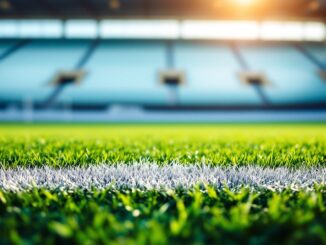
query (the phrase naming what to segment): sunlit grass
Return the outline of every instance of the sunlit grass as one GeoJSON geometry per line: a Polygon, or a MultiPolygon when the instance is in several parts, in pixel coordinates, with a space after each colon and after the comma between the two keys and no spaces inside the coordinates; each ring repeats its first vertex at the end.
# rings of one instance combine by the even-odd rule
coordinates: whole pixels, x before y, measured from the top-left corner
{"type": "Polygon", "coordinates": [[[28,166],[40,166],[44,165],[57,166],[77,165],[78,166],[103,163],[108,164],[129,164],[137,162],[153,162],[159,164],[181,163],[186,164],[202,163],[216,165],[243,165],[252,164],[264,166],[314,166],[326,164],[326,124],[271,125],[182,125],[175,125],[29,125],[0,125],[0,162],[3,167],[28,166]]]}
{"type": "MultiPolygon", "coordinates": [[[[294,186],[288,189],[276,190],[272,188],[231,190],[226,186],[219,188],[207,185],[188,189],[160,189],[146,190],[110,186],[106,189],[79,188],[69,191],[59,186],[52,189],[35,188],[14,192],[0,190],[0,244],[326,244],[326,195],[325,184],[299,191],[294,186]]],[[[205,164],[226,166],[255,165],[273,167],[284,166],[294,168],[302,166],[326,167],[326,124],[279,124],[273,125],[263,124],[253,125],[245,124],[223,125],[184,125],[180,124],[162,125],[76,125],[52,124],[18,125],[2,124],[0,128],[0,165],[5,169],[32,166],[46,166],[57,167],[111,164],[155,163],[159,165],[178,164],[205,164]]]]}

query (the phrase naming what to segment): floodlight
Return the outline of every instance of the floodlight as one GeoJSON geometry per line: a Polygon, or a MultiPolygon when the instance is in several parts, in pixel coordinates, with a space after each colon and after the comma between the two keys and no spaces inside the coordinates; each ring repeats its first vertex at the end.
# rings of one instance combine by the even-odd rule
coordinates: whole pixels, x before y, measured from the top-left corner
{"type": "Polygon", "coordinates": [[[62,37],[63,32],[62,28],[62,24],[61,21],[57,20],[20,20],[18,23],[18,36],[24,38],[58,38],[62,37]]]}
{"type": "Polygon", "coordinates": [[[266,40],[275,40],[294,41],[299,41],[303,40],[304,34],[303,26],[301,22],[282,22],[269,21],[261,23],[260,34],[261,39],[266,40]]]}
{"type": "Polygon", "coordinates": [[[323,23],[315,22],[309,22],[303,24],[304,39],[308,41],[322,41],[326,39],[326,28],[324,24],[323,23]]]}
{"type": "Polygon", "coordinates": [[[259,30],[259,26],[257,22],[251,21],[183,21],[181,25],[181,34],[182,38],[187,39],[235,39],[254,40],[258,38],[259,30]]]}
{"type": "Polygon", "coordinates": [[[98,37],[98,26],[96,21],[92,20],[67,20],[65,26],[65,36],[68,38],[94,38],[98,37]]]}
{"type": "Polygon", "coordinates": [[[105,38],[131,38],[160,39],[175,39],[179,37],[179,33],[178,22],[175,20],[104,20],[100,22],[100,37],[105,38]]]}
{"type": "Polygon", "coordinates": [[[17,22],[16,20],[0,20],[0,38],[10,38],[17,37],[18,33],[18,29],[17,22]]]}

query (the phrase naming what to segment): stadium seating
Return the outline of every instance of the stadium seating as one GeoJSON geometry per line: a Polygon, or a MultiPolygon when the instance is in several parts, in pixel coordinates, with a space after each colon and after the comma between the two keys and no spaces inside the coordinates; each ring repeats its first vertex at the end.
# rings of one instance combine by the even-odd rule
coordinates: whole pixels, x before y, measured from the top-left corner
{"type": "Polygon", "coordinates": [[[323,69],[325,69],[326,71],[326,46],[321,44],[307,44],[302,46],[306,47],[304,48],[307,50],[322,64],[323,64],[323,69]]]}
{"type": "Polygon", "coordinates": [[[241,83],[238,78],[237,74],[241,69],[230,49],[227,45],[208,44],[178,43],[175,47],[175,58],[176,68],[186,71],[186,84],[179,89],[180,100],[181,104],[212,104],[219,105],[260,104],[261,102],[259,97],[251,86],[241,83]]]}
{"type": "Polygon", "coordinates": [[[1,62],[1,58],[9,48],[11,48],[16,42],[17,41],[9,40],[2,40],[0,43],[0,60],[1,62]]]}
{"type": "Polygon", "coordinates": [[[65,102],[70,101],[74,103],[88,104],[119,103],[156,104],[166,104],[168,101],[168,92],[166,88],[158,82],[158,71],[165,68],[165,46],[160,42],[141,42],[121,41],[117,42],[111,41],[105,41],[100,43],[95,52],[87,63],[84,68],[88,74],[84,80],[80,85],[70,86],[59,96],[59,102],[65,102]]]}
{"type": "Polygon", "coordinates": [[[319,77],[317,72],[319,68],[292,45],[278,44],[254,44],[248,44],[244,45],[240,45],[240,49],[250,69],[256,70],[264,72],[272,84],[264,86],[264,91],[272,104],[285,104],[308,103],[322,103],[326,102],[326,83],[319,77]]]}
{"type": "MultiPolygon", "coordinates": [[[[243,69],[228,44],[207,42],[174,41],[169,47],[164,41],[125,40],[113,41],[100,41],[86,61],[83,67],[77,67],[91,46],[92,40],[33,40],[16,50],[6,57],[0,60],[0,101],[9,103],[17,101],[23,102],[27,100],[34,102],[45,102],[56,89],[55,85],[49,83],[59,70],[71,71],[78,68],[86,71],[87,75],[79,84],[66,86],[55,99],[55,103],[94,104],[136,104],[171,105],[171,92],[175,93],[178,105],[229,105],[233,106],[244,105],[262,106],[264,102],[255,88],[240,81],[238,74],[243,69]],[[186,82],[173,91],[159,82],[158,73],[168,69],[173,69],[185,72],[186,82]],[[171,52],[173,64],[169,64],[169,52],[171,52]]],[[[326,83],[318,75],[318,70],[322,69],[291,44],[276,43],[266,44],[249,43],[237,45],[240,53],[250,70],[264,73],[270,82],[261,89],[272,105],[276,105],[326,103],[326,83]]],[[[303,47],[322,64],[326,65],[326,46],[319,44],[304,44],[303,47]]],[[[0,40],[0,56],[16,44],[18,40],[0,40]]]]}
{"type": "MultiPolygon", "coordinates": [[[[41,102],[46,100],[54,90],[54,85],[49,84],[54,75],[60,70],[73,69],[81,58],[89,41],[76,41],[54,40],[47,40],[39,41],[35,40],[30,42],[13,53],[11,55],[0,61],[0,97],[2,101],[20,101],[41,102]]],[[[6,42],[1,42],[1,46],[5,46],[6,42]]]]}

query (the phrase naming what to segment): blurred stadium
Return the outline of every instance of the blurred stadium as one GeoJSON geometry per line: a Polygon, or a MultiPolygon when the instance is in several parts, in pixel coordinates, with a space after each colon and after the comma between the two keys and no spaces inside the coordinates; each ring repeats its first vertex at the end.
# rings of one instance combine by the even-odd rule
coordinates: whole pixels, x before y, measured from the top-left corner
{"type": "Polygon", "coordinates": [[[324,121],[326,104],[326,0],[293,0],[285,2],[280,0],[270,2],[254,0],[218,0],[196,1],[136,0],[132,1],[106,0],[89,1],[83,0],[0,0],[0,120],[5,121],[174,121],[324,121]]]}
{"type": "Polygon", "coordinates": [[[303,244],[326,245],[326,0],[37,0],[0,0],[0,244],[231,244],[303,244]]]}

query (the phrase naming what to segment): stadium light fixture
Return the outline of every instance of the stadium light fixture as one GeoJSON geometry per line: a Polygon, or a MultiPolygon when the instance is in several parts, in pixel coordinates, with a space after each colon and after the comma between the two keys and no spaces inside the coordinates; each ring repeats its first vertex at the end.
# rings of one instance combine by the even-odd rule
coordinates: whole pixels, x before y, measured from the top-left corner
{"type": "Polygon", "coordinates": [[[62,37],[63,33],[62,22],[58,20],[22,20],[18,22],[18,35],[23,38],[58,38],[62,37]]]}
{"type": "Polygon", "coordinates": [[[261,25],[260,32],[260,36],[262,40],[275,40],[294,41],[299,41],[303,40],[304,36],[304,32],[302,23],[298,22],[275,22],[269,21],[267,22],[263,22],[261,25]]]}
{"type": "Polygon", "coordinates": [[[65,24],[65,37],[68,38],[97,38],[98,36],[98,25],[96,21],[94,20],[67,20],[65,24]]]}
{"type": "Polygon", "coordinates": [[[140,38],[145,39],[175,39],[179,37],[179,30],[178,21],[174,20],[102,20],[100,24],[99,30],[101,38],[125,38],[136,39],[140,38]]]}
{"type": "Polygon", "coordinates": [[[308,23],[304,23],[303,25],[304,39],[308,41],[324,41],[326,38],[326,28],[324,24],[316,22],[312,22],[308,23]]]}
{"type": "Polygon", "coordinates": [[[303,40],[303,28],[302,23],[294,22],[286,22],[283,24],[282,35],[282,39],[285,40],[295,41],[299,41],[303,40]]]}
{"type": "Polygon", "coordinates": [[[184,39],[239,40],[259,40],[292,41],[314,41],[321,42],[326,40],[326,27],[324,23],[320,22],[302,22],[270,21],[264,21],[260,23],[255,21],[215,21],[193,20],[187,20],[179,22],[178,20],[103,20],[99,22],[95,20],[67,20],[64,25],[62,20],[0,20],[0,38],[62,38],[63,36],[67,38],[92,38],[133,39],[176,39],[180,38],[184,39]]]}
{"type": "Polygon", "coordinates": [[[259,33],[259,26],[257,22],[251,21],[183,21],[181,24],[181,37],[184,39],[233,39],[254,40],[258,39],[259,33]]]}
{"type": "Polygon", "coordinates": [[[18,22],[18,28],[19,36],[23,38],[36,38],[41,36],[41,31],[40,22],[36,20],[24,20],[18,22]]]}
{"type": "Polygon", "coordinates": [[[18,36],[18,28],[17,21],[13,20],[0,20],[0,38],[14,38],[18,36]]]}
{"type": "Polygon", "coordinates": [[[282,23],[280,22],[262,22],[260,26],[260,38],[264,40],[281,40],[282,38],[282,23]]]}

